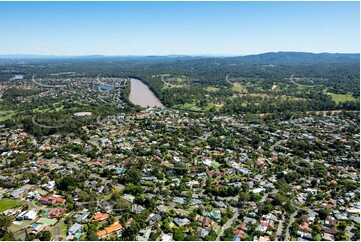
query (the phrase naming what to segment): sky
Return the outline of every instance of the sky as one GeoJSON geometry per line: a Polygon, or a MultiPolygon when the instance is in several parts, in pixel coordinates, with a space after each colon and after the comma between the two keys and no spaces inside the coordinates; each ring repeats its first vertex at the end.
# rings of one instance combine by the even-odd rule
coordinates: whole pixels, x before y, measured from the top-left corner
{"type": "Polygon", "coordinates": [[[354,2],[0,2],[0,54],[78,55],[167,55],[171,54],[198,55],[242,55],[281,51],[288,51],[346,53],[360,53],[360,2],[354,2]]]}

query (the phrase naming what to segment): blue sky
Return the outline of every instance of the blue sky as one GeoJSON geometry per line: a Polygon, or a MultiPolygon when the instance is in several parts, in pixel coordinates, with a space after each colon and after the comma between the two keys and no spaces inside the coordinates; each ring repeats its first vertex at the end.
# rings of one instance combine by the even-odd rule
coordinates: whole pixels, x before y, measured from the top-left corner
{"type": "Polygon", "coordinates": [[[42,54],[65,55],[89,55],[93,54],[116,55],[147,55],[192,54],[241,55],[277,51],[335,52],[344,53],[360,53],[360,2],[0,2],[0,54],[42,54]]]}

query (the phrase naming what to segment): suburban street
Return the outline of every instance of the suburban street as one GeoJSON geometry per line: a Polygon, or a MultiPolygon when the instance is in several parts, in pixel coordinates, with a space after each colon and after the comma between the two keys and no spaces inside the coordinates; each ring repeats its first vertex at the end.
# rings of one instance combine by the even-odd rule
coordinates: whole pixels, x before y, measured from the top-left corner
{"type": "Polygon", "coordinates": [[[217,236],[216,241],[220,241],[220,239],[223,235],[224,231],[225,230],[231,227],[234,221],[238,218],[239,214],[238,208],[234,207],[232,207],[234,214],[232,218],[228,220],[226,224],[222,227],[221,233],[217,236]]]}

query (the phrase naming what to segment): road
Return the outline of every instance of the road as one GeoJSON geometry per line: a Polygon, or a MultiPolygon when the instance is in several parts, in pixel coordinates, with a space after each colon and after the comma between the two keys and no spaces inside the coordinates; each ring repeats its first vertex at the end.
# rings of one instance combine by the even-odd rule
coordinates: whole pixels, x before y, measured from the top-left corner
{"type": "Polygon", "coordinates": [[[231,74],[227,74],[225,80],[226,82],[232,85],[233,85],[233,83],[229,81],[229,75],[231,74]]]}
{"type": "Polygon", "coordinates": [[[49,85],[40,83],[35,80],[36,73],[34,76],[33,74],[32,81],[33,83],[40,86],[50,88],[57,87],[55,88],[59,87],[63,87],[66,85],[49,85]]]}
{"type": "Polygon", "coordinates": [[[278,238],[282,235],[283,229],[283,224],[284,218],[285,220],[284,214],[283,214],[278,226],[277,233],[276,241],[278,241],[278,238]]]}
{"type": "Polygon", "coordinates": [[[290,78],[290,82],[296,85],[304,87],[311,87],[320,86],[318,85],[306,85],[300,84],[296,82],[293,80],[294,74],[292,74],[290,78]]]}
{"type": "Polygon", "coordinates": [[[234,214],[232,218],[228,220],[226,224],[222,227],[221,233],[219,233],[218,237],[217,235],[216,241],[220,241],[220,239],[223,235],[224,231],[225,230],[231,227],[234,221],[238,218],[239,214],[238,208],[234,207],[232,207],[234,214]]]}
{"type": "Polygon", "coordinates": [[[289,241],[291,240],[289,231],[292,224],[295,220],[295,216],[297,215],[297,211],[293,213],[290,217],[289,223],[288,224],[286,228],[286,234],[285,241],[289,241]]]}

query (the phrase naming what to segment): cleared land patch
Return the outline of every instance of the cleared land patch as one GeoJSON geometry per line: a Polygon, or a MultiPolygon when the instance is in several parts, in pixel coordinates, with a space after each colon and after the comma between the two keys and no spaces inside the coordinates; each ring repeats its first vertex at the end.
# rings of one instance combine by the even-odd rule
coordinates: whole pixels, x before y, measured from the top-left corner
{"type": "Polygon", "coordinates": [[[18,207],[24,204],[24,202],[20,200],[16,200],[7,198],[4,198],[0,200],[0,212],[2,212],[8,210],[8,209],[18,207]]]}
{"type": "Polygon", "coordinates": [[[342,94],[326,93],[331,96],[332,100],[336,102],[336,104],[337,104],[349,101],[357,101],[357,97],[356,99],[351,93],[346,94],[342,94]]]}

